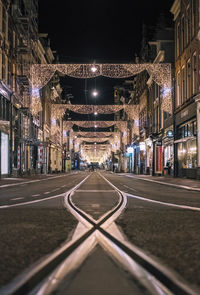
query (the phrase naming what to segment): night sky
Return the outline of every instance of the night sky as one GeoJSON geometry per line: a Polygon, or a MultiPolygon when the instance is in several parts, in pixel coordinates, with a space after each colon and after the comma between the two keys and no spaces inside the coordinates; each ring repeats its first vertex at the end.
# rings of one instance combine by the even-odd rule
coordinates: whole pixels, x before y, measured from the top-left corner
{"type": "Polygon", "coordinates": [[[51,40],[51,45],[54,50],[57,50],[62,60],[78,62],[85,61],[101,60],[111,62],[114,60],[123,61],[133,60],[135,53],[139,52],[141,42],[142,26],[143,21],[147,25],[155,24],[156,20],[161,12],[171,15],[169,11],[173,3],[173,0],[133,0],[129,1],[97,0],[81,0],[83,1],[71,0],[45,1],[39,0],[39,29],[41,33],[48,33],[51,40]]]}
{"type": "MultiPolygon", "coordinates": [[[[169,11],[173,3],[173,0],[154,0],[150,1],[144,0],[121,1],[105,0],[81,0],[83,1],[71,0],[45,1],[39,0],[39,29],[40,33],[48,33],[51,43],[52,50],[56,50],[59,56],[60,62],[73,63],[111,62],[115,63],[120,62],[135,62],[135,54],[139,54],[141,46],[142,30],[142,24],[149,26],[154,26],[161,12],[173,17],[169,11]]],[[[93,79],[89,79],[86,84],[84,80],[65,78],[63,83],[66,93],[72,93],[74,97],[71,102],[74,103],[92,103],[92,99],[90,92],[94,83],[93,79]]],[[[95,103],[100,104],[113,103],[113,86],[119,83],[113,79],[109,81],[102,78],[96,78],[95,82],[97,86],[101,91],[95,103]]]]}

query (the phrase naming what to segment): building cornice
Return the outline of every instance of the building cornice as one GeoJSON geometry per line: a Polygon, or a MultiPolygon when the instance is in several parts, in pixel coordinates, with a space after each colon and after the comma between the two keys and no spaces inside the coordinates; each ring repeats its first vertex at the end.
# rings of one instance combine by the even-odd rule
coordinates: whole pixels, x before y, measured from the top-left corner
{"type": "Polygon", "coordinates": [[[170,10],[170,11],[174,16],[174,22],[178,16],[180,12],[181,4],[181,0],[175,0],[170,10]]]}

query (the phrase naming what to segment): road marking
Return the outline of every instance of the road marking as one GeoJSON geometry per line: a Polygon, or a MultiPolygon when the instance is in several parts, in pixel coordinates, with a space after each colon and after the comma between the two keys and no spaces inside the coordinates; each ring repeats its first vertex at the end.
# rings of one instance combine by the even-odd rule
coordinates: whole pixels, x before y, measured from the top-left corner
{"type": "Polygon", "coordinates": [[[34,194],[36,195],[32,195],[32,197],[36,197],[41,195],[39,194],[34,194]]]}
{"type": "Polygon", "coordinates": [[[44,194],[49,194],[51,192],[44,192],[44,194]]]}
{"type": "Polygon", "coordinates": [[[45,198],[44,198],[37,200],[36,200],[25,202],[9,205],[2,205],[1,204],[0,209],[4,209],[12,207],[16,207],[21,206],[28,205],[41,202],[46,201],[57,198],[62,197],[63,197],[68,194],[74,189],[76,189],[76,187],[78,187],[91,175],[86,176],[80,183],[79,183],[74,187],[73,187],[66,192],[61,194],[45,198]]]}
{"type": "Polygon", "coordinates": [[[115,192],[115,190],[76,190],[75,193],[78,192],[78,193],[81,192],[85,193],[86,192],[115,192]]]}
{"type": "Polygon", "coordinates": [[[100,204],[92,204],[91,207],[95,208],[99,208],[100,206],[100,204]]]}
{"type": "Polygon", "coordinates": [[[134,189],[126,185],[122,185],[125,187],[131,190],[136,191],[136,189],[134,189]]]}
{"type": "Polygon", "coordinates": [[[177,184],[169,183],[155,180],[149,179],[138,177],[127,175],[125,175],[126,177],[133,178],[137,180],[138,178],[138,180],[142,180],[150,182],[158,183],[158,184],[170,186],[184,189],[189,190],[196,191],[200,191],[200,188],[186,186],[177,184]]]}
{"type": "Polygon", "coordinates": [[[57,188],[53,190],[50,192],[54,192],[60,189],[61,188],[57,188]]]}
{"type": "Polygon", "coordinates": [[[16,186],[30,183],[45,181],[53,179],[62,177],[71,176],[77,173],[71,173],[69,174],[62,175],[56,176],[50,176],[44,179],[38,179],[24,182],[18,183],[14,183],[2,185],[0,185],[0,189],[1,188],[12,186],[16,186]]]}
{"type": "Polygon", "coordinates": [[[16,197],[18,198],[14,198],[10,199],[14,201],[15,200],[25,199],[24,198],[24,197],[16,197]]]}
{"type": "Polygon", "coordinates": [[[191,210],[196,211],[200,211],[200,208],[198,207],[193,207],[185,205],[180,205],[172,203],[163,202],[154,200],[153,199],[149,199],[142,197],[134,195],[127,193],[125,194],[129,197],[130,197],[142,200],[143,201],[145,201],[159,204],[167,206],[175,207],[178,208],[191,210]]]}

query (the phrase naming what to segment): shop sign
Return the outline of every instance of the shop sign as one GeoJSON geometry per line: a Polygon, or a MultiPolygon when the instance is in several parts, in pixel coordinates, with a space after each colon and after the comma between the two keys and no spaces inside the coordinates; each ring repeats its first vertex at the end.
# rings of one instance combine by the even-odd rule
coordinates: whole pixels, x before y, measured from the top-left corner
{"type": "Polygon", "coordinates": [[[168,138],[172,138],[174,136],[174,132],[172,130],[168,130],[166,134],[166,135],[168,138]]]}
{"type": "Polygon", "coordinates": [[[132,154],[133,152],[133,147],[128,147],[127,149],[127,153],[132,154]]]}

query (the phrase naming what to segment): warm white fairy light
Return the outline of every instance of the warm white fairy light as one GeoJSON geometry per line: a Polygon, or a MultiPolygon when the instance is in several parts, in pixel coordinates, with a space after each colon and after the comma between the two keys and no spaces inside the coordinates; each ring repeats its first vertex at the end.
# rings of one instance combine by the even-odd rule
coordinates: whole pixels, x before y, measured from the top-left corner
{"type": "Polygon", "coordinates": [[[94,69],[94,65],[90,64],[36,64],[31,66],[31,82],[32,86],[37,88],[41,88],[47,84],[53,76],[56,71],[60,72],[65,75],[77,78],[90,78],[99,76],[103,76],[113,78],[127,78],[135,75],[145,70],[149,73],[158,85],[163,86],[171,87],[171,64],[164,63],[160,64],[153,64],[146,63],[142,64],[95,64],[96,71],[91,70],[94,69]]]}
{"type": "MultiPolygon", "coordinates": [[[[172,106],[171,99],[171,64],[165,63],[161,63],[153,64],[146,63],[142,64],[94,64],[74,64],[36,64],[31,66],[30,77],[30,84],[33,89],[40,89],[46,85],[52,78],[56,71],[68,76],[78,78],[90,78],[99,76],[103,76],[113,78],[127,78],[135,75],[145,70],[147,71],[152,78],[157,84],[165,89],[169,89],[167,95],[163,95],[162,104],[162,109],[167,111],[171,113],[172,106]]],[[[40,98],[36,99],[36,97],[32,92],[32,101],[31,110],[33,114],[36,114],[42,110],[40,98]]]]}
{"type": "Polygon", "coordinates": [[[94,74],[97,70],[97,68],[94,64],[91,68],[91,70],[94,74]]]}

